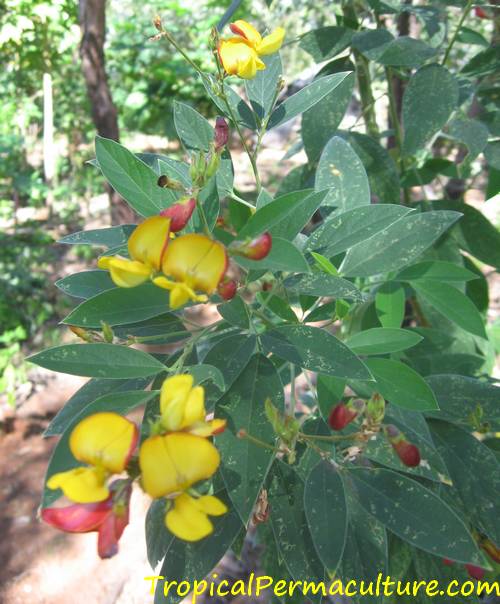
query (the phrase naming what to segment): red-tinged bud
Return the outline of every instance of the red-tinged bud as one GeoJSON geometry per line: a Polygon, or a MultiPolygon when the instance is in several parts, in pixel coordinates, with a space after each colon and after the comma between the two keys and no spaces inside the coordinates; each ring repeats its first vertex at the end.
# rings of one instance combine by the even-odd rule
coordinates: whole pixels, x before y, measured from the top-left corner
{"type": "Polygon", "coordinates": [[[486,570],[482,568],[471,564],[466,564],[465,567],[469,576],[474,579],[478,580],[482,580],[484,578],[486,570]]]}
{"type": "Polygon", "coordinates": [[[183,229],[190,219],[196,206],[196,199],[188,196],[182,198],[172,206],[161,211],[160,215],[171,219],[170,230],[173,232],[177,232],[183,229]]]}
{"type": "Polygon", "coordinates": [[[447,558],[443,558],[443,564],[447,566],[451,566],[455,563],[453,561],[447,558]]]}
{"type": "Polygon", "coordinates": [[[419,466],[421,461],[420,452],[417,446],[413,444],[404,441],[393,445],[394,450],[400,459],[402,463],[408,467],[415,467],[419,466]]]}
{"type": "Polygon", "coordinates": [[[357,414],[356,410],[350,409],[345,403],[338,403],[331,411],[328,420],[328,422],[331,428],[336,431],[339,431],[343,429],[356,418],[357,414]]]}
{"type": "Polygon", "coordinates": [[[272,237],[270,233],[266,232],[261,235],[251,240],[244,242],[233,242],[231,249],[234,253],[256,261],[263,259],[269,254],[272,246],[272,237]]]}
{"type": "Polygon", "coordinates": [[[217,290],[220,296],[225,300],[231,300],[235,296],[237,289],[237,284],[234,280],[225,278],[219,283],[217,290]]]}
{"type": "Polygon", "coordinates": [[[215,148],[216,151],[220,151],[227,144],[229,136],[229,127],[227,123],[224,118],[219,116],[216,119],[214,138],[215,148]]]}
{"type": "Polygon", "coordinates": [[[491,17],[485,12],[483,8],[479,7],[475,7],[475,15],[480,18],[483,19],[490,19],[491,17]]]}
{"type": "Polygon", "coordinates": [[[220,228],[222,228],[226,225],[224,217],[220,216],[218,216],[216,220],[216,226],[220,228]]]}

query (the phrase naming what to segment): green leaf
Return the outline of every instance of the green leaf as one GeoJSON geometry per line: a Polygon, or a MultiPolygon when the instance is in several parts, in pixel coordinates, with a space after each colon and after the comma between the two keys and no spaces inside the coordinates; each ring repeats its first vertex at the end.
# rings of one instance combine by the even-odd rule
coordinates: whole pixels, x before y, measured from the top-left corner
{"type": "Polygon", "coordinates": [[[347,508],[342,480],[338,471],[329,461],[322,460],[311,470],[306,480],[304,492],[304,508],[311,537],[318,556],[329,573],[334,572],[342,558],[346,538],[347,526],[347,508]]]}
{"type": "Polygon", "coordinates": [[[78,415],[90,404],[98,399],[103,400],[107,397],[107,400],[112,400],[116,393],[137,390],[144,390],[148,385],[152,378],[116,379],[96,379],[94,378],[85,383],[66,403],[53,419],[43,434],[47,437],[58,435],[63,433],[78,415]]]}
{"type": "MultiPolygon", "coordinates": [[[[145,403],[157,395],[155,391],[133,391],[129,392],[114,392],[112,396],[108,394],[98,398],[83,408],[80,413],[74,415],[66,427],[62,436],[55,447],[48,465],[44,481],[44,485],[53,474],[81,466],[81,462],[75,459],[69,448],[69,442],[71,433],[78,423],[88,416],[101,411],[113,412],[125,415],[135,408],[145,403]]],[[[45,486],[42,498],[42,507],[48,507],[62,495],[62,490],[52,490],[45,486]]]]}
{"type": "Polygon", "coordinates": [[[416,333],[406,329],[386,328],[382,328],[369,329],[355,334],[348,339],[345,343],[357,354],[362,355],[387,354],[400,351],[405,350],[416,345],[424,338],[416,333]]]}
{"type": "Polygon", "coordinates": [[[445,124],[453,111],[457,107],[459,90],[456,79],[443,67],[437,64],[432,64],[421,68],[412,76],[404,92],[402,113],[404,128],[403,152],[406,156],[411,155],[422,149],[425,145],[445,124]]]}
{"type": "Polygon", "coordinates": [[[328,188],[328,194],[323,203],[327,206],[333,206],[344,212],[358,206],[370,205],[370,192],[367,175],[361,161],[348,143],[338,136],[334,136],[327,144],[321,155],[316,174],[315,189],[320,191],[328,188]]]}
{"type": "Polygon", "coordinates": [[[411,479],[390,470],[357,468],[349,471],[356,498],[366,511],[372,515],[392,532],[413,546],[438,556],[445,557],[463,563],[478,564],[482,559],[474,540],[463,522],[450,507],[431,491],[411,479]]]}
{"type": "Polygon", "coordinates": [[[215,416],[227,419],[227,429],[216,439],[223,461],[221,472],[229,492],[230,497],[242,520],[246,524],[254,506],[257,496],[266,477],[273,455],[273,451],[257,446],[247,438],[238,438],[237,434],[240,429],[245,429],[249,435],[254,436],[274,446],[275,434],[265,414],[264,401],[269,398],[276,407],[283,407],[283,387],[274,365],[263,355],[258,354],[253,357],[225,395],[217,402],[215,416]],[[235,486],[231,488],[232,476],[238,476],[235,486]]]}
{"type": "Polygon", "coordinates": [[[399,203],[400,195],[400,184],[398,168],[390,154],[377,141],[366,135],[356,132],[342,132],[337,134],[346,139],[363,163],[368,176],[372,199],[377,202],[392,203],[399,203]]]}
{"type": "Polygon", "coordinates": [[[437,311],[445,317],[466,331],[485,339],[487,338],[482,317],[473,302],[459,290],[449,284],[436,281],[419,280],[412,282],[412,286],[420,297],[433,307],[437,311]]]}
{"type": "Polygon", "coordinates": [[[311,55],[315,62],[319,63],[335,57],[349,46],[354,32],[353,30],[345,27],[331,26],[327,26],[312,30],[304,34],[300,37],[299,46],[309,54],[311,55]]]}
{"type": "Polygon", "coordinates": [[[398,361],[379,358],[372,358],[365,361],[366,365],[375,377],[377,383],[373,387],[373,391],[377,391],[386,399],[393,404],[411,410],[420,411],[438,409],[439,407],[433,392],[421,376],[408,366],[398,361]]]}
{"type": "MultiPolygon", "coordinates": [[[[352,98],[353,89],[355,80],[353,73],[348,74],[342,73],[326,77],[335,77],[335,75],[341,75],[342,79],[339,85],[322,99],[317,102],[313,108],[305,112],[302,118],[302,125],[301,132],[305,150],[309,160],[312,163],[317,161],[323,149],[326,144],[336,132],[339,125],[352,98]]],[[[319,82],[324,78],[320,78],[315,82],[319,82]]]]}
{"type": "Polygon", "coordinates": [[[85,344],[70,344],[53,347],[31,356],[27,360],[44,368],[59,372],[89,377],[108,378],[127,378],[144,377],[156,374],[165,369],[164,364],[145,352],[124,346],[102,343],[87,343],[85,344]]]}
{"type": "Polygon", "coordinates": [[[321,249],[324,255],[331,257],[340,253],[369,238],[408,214],[413,210],[390,204],[383,205],[371,205],[352,209],[329,218],[313,232],[309,238],[305,247],[305,251],[321,249]]]}
{"type": "Polygon", "coordinates": [[[324,570],[315,550],[304,513],[304,483],[292,467],[276,459],[270,473],[268,496],[272,512],[270,519],[277,546],[280,553],[291,576],[296,580],[317,582],[324,580],[324,570]]]}
{"type": "Polygon", "coordinates": [[[404,288],[398,283],[394,281],[387,281],[378,288],[375,297],[375,307],[377,316],[382,326],[386,328],[399,328],[404,320],[406,297],[404,288]]]}
{"type": "Polygon", "coordinates": [[[112,326],[134,323],[165,313],[168,308],[168,293],[149,282],[134,288],[116,288],[105,291],[83,302],[72,311],[62,322],[65,324],[78,326],[86,328],[101,328],[101,320],[112,326]]]}
{"type": "Polygon", "coordinates": [[[136,212],[145,217],[155,215],[161,210],[172,204],[172,198],[170,192],[157,184],[158,177],[156,173],[127,149],[115,141],[97,136],[95,141],[97,159],[102,173],[115,190],[121,195],[136,212]]]}
{"type": "Polygon", "coordinates": [[[309,266],[303,255],[294,244],[289,241],[273,236],[271,252],[263,259],[257,261],[239,257],[234,258],[238,264],[249,270],[267,270],[291,272],[308,272],[309,266]]]}
{"type": "Polygon", "coordinates": [[[262,57],[262,59],[266,65],[266,69],[257,72],[255,78],[245,81],[245,88],[253,110],[261,122],[270,114],[278,94],[278,88],[283,71],[280,55],[278,52],[271,55],[262,57]]]}
{"type": "Polygon", "coordinates": [[[279,197],[257,210],[239,233],[238,238],[254,237],[266,231],[270,232],[275,237],[281,237],[292,240],[308,222],[325,198],[326,191],[316,192],[309,190],[303,190],[289,193],[279,197]]]}
{"type": "Polygon", "coordinates": [[[365,365],[361,361],[348,347],[332,335],[324,330],[319,328],[303,325],[283,325],[261,335],[262,346],[265,352],[270,352],[285,360],[295,364],[300,367],[328,375],[363,380],[371,380],[371,376],[365,365]]]}
{"type": "Polygon", "coordinates": [[[256,342],[255,336],[247,336],[243,337],[238,333],[223,338],[214,345],[208,352],[202,362],[217,367],[222,373],[227,388],[229,388],[242,371],[247,365],[255,350],[256,342]]]}
{"type": "Polygon", "coordinates": [[[198,365],[186,366],[185,368],[186,372],[192,375],[194,379],[194,383],[197,385],[205,382],[209,380],[215,384],[220,391],[224,391],[225,387],[225,383],[223,374],[217,367],[207,364],[196,364],[198,365]]]}
{"type": "Polygon", "coordinates": [[[358,301],[362,301],[363,297],[361,292],[350,282],[346,280],[336,276],[323,273],[309,273],[304,275],[295,275],[285,280],[284,285],[287,291],[299,294],[317,296],[324,296],[347,299],[358,301]]]}
{"type": "Polygon", "coordinates": [[[174,118],[175,128],[182,143],[188,150],[193,150],[208,151],[210,143],[214,140],[214,130],[207,120],[194,109],[188,105],[174,100],[174,118]]]}
{"type": "Polygon", "coordinates": [[[116,288],[107,271],[94,270],[84,271],[70,275],[56,281],[55,284],[62,292],[70,296],[87,299],[92,297],[104,291],[116,288]]]}
{"type": "Polygon", "coordinates": [[[190,333],[185,328],[180,319],[175,315],[168,313],[164,313],[157,316],[134,323],[125,324],[124,326],[114,326],[113,331],[116,336],[123,339],[127,339],[131,337],[145,338],[154,337],[150,342],[154,345],[158,345],[175,342],[189,337],[190,333]]]}
{"type": "Polygon", "coordinates": [[[423,280],[429,281],[429,280],[456,282],[468,281],[479,278],[476,274],[469,270],[459,265],[449,262],[434,260],[436,261],[423,261],[408,267],[399,272],[394,278],[396,281],[406,281],[411,282],[423,280]]]}
{"type": "Polygon", "coordinates": [[[426,381],[433,391],[438,401],[440,410],[428,414],[438,418],[449,418],[456,422],[461,423],[470,427],[469,416],[479,409],[483,416],[483,420],[487,422],[493,422],[496,430],[500,424],[500,388],[490,383],[473,378],[460,375],[444,374],[442,375],[433,375],[426,377],[426,381]]]}
{"type": "Polygon", "coordinates": [[[237,295],[230,301],[218,306],[218,313],[230,324],[244,329],[248,329],[250,325],[250,321],[249,312],[247,306],[240,296],[237,295]]]}
{"type": "Polygon", "coordinates": [[[99,229],[86,230],[73,233],[60,239],[57,243],[61,244],[80,245],[92,245],[110,248],[118,247],[127,244],[128,238],[135,229],[137,225],[123,225],[99,229]]]}
{"type": "Polygon", "coordinates": [[[475,520],[474,524],[477,528],[481,528],[494,543],[500,543],[500,527],[498,521],[500,517],[500,507],[498,501],[498,494],[500,487],[500,464],[492,451],[471,434],[451,424],[443,422],[431,422],[432,434],[438,450],[445,462],[450,474],[454,490],[458,492],[461,499],[470,516],[475,520]]]}
{"type": "Polygon", "coordinates": [[[401,36],[395,39],[386,29],[376,29],[374,30],[368,30],[355,34],[352,41],[352,45],[369,59],[386,66],[417,67],[430,58],[436,55],[437,50],[420,40],[414,39],[407,36],[401,36]]]}
{"type": "Polygon", "coordinates": [[[496,169],[500,169],[500,141],[491,141],[486,147],[484,152],[484,156],[486,160],[490,166],[496,169]]]}
{"type": "Polygon", "coordinates": [[[454,227],[453,234],[460,247],[481,261],[500,270],[500,233],[496,227],[477,209],[467,204],[455,201],[443,202],[437,202],[447,209],[455,208],[463,214],[461,221],[454,227]]]}
{"type": "Polygon", "coordinates": [[[432,211],[418,214],[413,213],[400,219],[377,233],[368,239],[357,244],[348,251],[340,268],[340,272],[347,276],[368,276],[383,273],[401,268],[409,264],[417,258],[428,248],[455,222],[460,218],[461,213],[449,211],[432,211]]]}
{"type": "Polygon", "coordinates": [[[146,515],[145,526],[145,533],[148,562],[154,571],[159,561],[162,561],[166,554],[170,549],[176,539],[168,530],[165,525],[166,505],[166,500],[163,498],[153,500],[146,515]]]}
{"type": "Polygon", "coordinates": [[[456,118],[451,121],[446,130],[448,135],[466,145],[468,149],[468,153],[465,159],[466,164],[472,162],[484,149],[488,142],[488,130],[486,126],[479,121],[467,118],[456,118]]]}

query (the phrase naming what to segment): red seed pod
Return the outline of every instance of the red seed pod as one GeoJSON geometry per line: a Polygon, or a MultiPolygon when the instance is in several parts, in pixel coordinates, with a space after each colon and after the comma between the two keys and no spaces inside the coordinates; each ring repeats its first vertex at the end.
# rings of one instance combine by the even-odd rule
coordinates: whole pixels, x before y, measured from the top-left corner
{"type": "Polygon", "coordinates": [[[177,232],[183,229],[186,225],[191,217],[196,206],[196,199],[191,197],[185,197],[180,199],[177,203],[161,211],[160,215],[171,219],[170,230],[173,232],[177,232]]]}
{"type": "Polygon", "coordinates": [[[340,431],[353,421],[357,415],[356,411],[350,409],[347,405],[343,403],[338,403],[331,411],[328,420],[328,422],[331,428],[336,431],[340,431]]]}
{"type": "Polygon", "coordinates": [[[444,565],[449,566],[453,565],[454,563],[453,561],[447,558],[443,558],[443,560],[442,560],[444,565]]]}
{"type": "Polygon", "coordinates": [[[482,580],[484,578],[485,574],[486,571],[482,568],[471,564],[466,564],[465,567],[469,576],[474,579],[478,580],[482,580]]]}
{"type": "Polygon", "coordinates": [[[270,233],[266,232],[261,235],[247,242],[234,242],[231,247],[233,251],[249,259],[256,260],[260,260],[266,257],[270,252],[272,245],[272,237],[270,233]]]}
{"type": "Polygon", "coordinates": [[[483,8],[479,7],[475,7],[475,15],[480,18],[483,19],[489,19],[491,18],[488,14],[483,8]]]}
{"type": "Polygon", "coordinates": [[[229,127],[227,123],[224,118],[219,116],[216,119],[214,136],[215,150],[220,151],[227,144],[229,136],[229,127]]]}
{"type": "Polygon", "coordinates": [[[401,441],[392,445],[396,453],[404,465],[408,467],[415,467],[419,466],[421,459],[419,450],[417,446],[406,441],[401,441]]]}
{"type": "Polygon", "coordinates": [[[217,290],[220,296],[225,300],[231,300],[235,296],[237,289],[237,284],[234,280],[225,278],[219,283],[217,290]]]}

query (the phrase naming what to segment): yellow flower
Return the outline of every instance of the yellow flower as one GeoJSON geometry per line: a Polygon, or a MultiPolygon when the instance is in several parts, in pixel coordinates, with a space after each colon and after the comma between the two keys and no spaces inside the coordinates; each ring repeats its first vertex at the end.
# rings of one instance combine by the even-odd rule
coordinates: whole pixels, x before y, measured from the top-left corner
{"type": "Polygon", "coordinates": [[[196,499],[185,493],[183,493],[175,499],[173,508],[167,512],[165,519],[165,523],[170,532],[179,538],[188,541],[196,541],[201,539],[213,532],[213,526],[207,515],[218,516],[228,512],[226,505],[216,497],[208,495],[202,496],[196,499]]]}
{"type": "Polygon", "coordinates": [[[199,436],[207,437],[220,432],[224,430],[226,424],[225,420],[217,419],[206,421],[206,412],[204,402],[204,388],[200,386],[193,387],[193,377],[187,374],[167,378],[162,384],[160,397],[161,425],[165,430],[172,432],[184,430],[199,436]]]}
{"type": "Polygon", "coordinates": [[[60,488],[67,497],[77,503],[89,503],[103,501],[109,497],[110,491],[106,485],[106,481],[110,474],[119,474],[124,470],[136,445],[138,437],[138,431],[136,425],[116,413],[104,412],[94,414],[85,418],[75,427],[70,436],[69,447],[76,460],[86,463],[92,467],[78,467],[74,469],[52,475],[47,482],[48,488],[55,489],[60,488]]]}
{"type": "Polygon", "coordinates": [[[153,280],[155,284],[170,291],[170,308],[175,309],[183,305],[189,300],[196,302],[206,302],[208,298],[203,294],[197,294],[196,289],[211,295],[216,289],[227,268],[228,259],[223,245],[202,234],[187,234],[177,238],[170,243],[164,254],[162,262],[162,270],[165,275],[174,278],[158,277],[153,280]]]}
{"type": "Polygon", "coordinates": [[[98,267],[105,270],[109,270],[113,282],[120,287],[134,287],[146,281],[156,272],[160,270],[163,257],[169,241],[170,225],[170,218],[161,215],[147,218],[144,222],[137,226],[128,240],[128,249],[131,260],[120,256],[102,256],[98,262],[98,267]]]}
{"type": "Polygon", "coordinates": [[[262,70],[266,67],[260,56],[270,55],[278,51],[283,42],[285,31],[281,26],[263,38],[260,34],[252,25],[242,20],[238,20],[230,25],[230,29],[237,36],[226,40],[222,39],[219,44],[218,51],[220,59],[226,73],[246,79],[251,79],[255,77],[257,70],[262,70]]]}
{"type": "Polygon", "coordinates": [[[220,462],[220,455],[214,445],[205,438],[181,432],[159,436],[153,436],[146,439],[141,445],[139,455],[139,463],[142,475],[142,484],[145,491],[154,498],[162,497],[176,493],[182,492],[197,482],[210,478],[218,469],[220,462]]]}

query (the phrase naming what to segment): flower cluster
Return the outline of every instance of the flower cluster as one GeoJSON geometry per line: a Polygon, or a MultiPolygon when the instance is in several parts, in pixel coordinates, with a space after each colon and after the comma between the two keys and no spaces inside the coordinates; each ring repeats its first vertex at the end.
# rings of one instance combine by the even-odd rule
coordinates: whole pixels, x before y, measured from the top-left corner
{"type": "MultiPolygon", "coordinates": [[[[188,541],[196,541],[209,535],[214,529],[209,517],[227,513],[226,505],[212,494],[199,495],[193,488],[196,483],[211,478],[219,467],[220,459],[218,451],[208,438],[223,431],[226,421],[218,419],[206,420],[203,386],[193,386],[193,376],[184,374],[167,378],[163,383],[160,394],[160,417],[151,427],[151,434],[139,446],[138,459],[141,486],[153,498],[166,498],[165,525],[175,536],[188,541]]],[[[47,487],[53,490],[59,489],[73,503],[69,506],[44,508],[41,512],[42,519],[49,524],[67,532],[98,532],[98,552],[101,558],[112,557],[118,550],[118,541],[128,522],[132,481],[138,476],[133,456],[137,447],[138,429],[134,423],[116,413],[100,412],[87,417],[77,424],[70,435],[69,448],[76,461],[86,464],[49,476],[47,487]],[[113,475],[128,473],[128,477],[110,481],[113,475]]]]}

